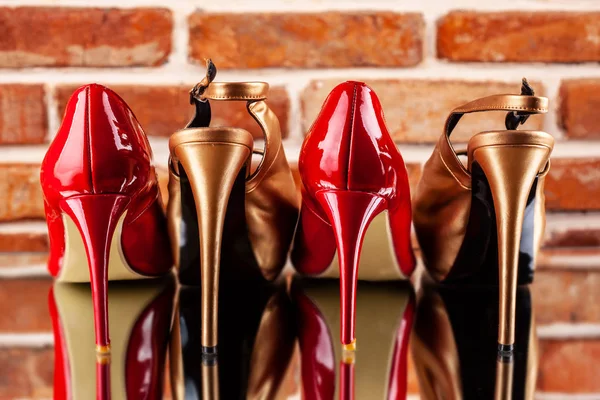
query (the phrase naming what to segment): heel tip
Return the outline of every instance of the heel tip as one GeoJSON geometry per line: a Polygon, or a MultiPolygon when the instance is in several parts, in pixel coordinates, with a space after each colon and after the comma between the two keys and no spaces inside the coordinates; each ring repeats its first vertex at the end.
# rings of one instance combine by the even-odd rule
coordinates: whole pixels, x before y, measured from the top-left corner
{"type": "Polygon", "coordinates": [[[355,351],[356,349],[356,340],[353,340],[351,343],[347,344],[343,344],[342,346],[344,351],[355,351]]]}
{"type": "Polygon", "coordinates": [[[98,355],[106,355],[110,354],[111,350],[110,344],[106,344],[108,345],[96,345],[96,351],[98,355]]]}

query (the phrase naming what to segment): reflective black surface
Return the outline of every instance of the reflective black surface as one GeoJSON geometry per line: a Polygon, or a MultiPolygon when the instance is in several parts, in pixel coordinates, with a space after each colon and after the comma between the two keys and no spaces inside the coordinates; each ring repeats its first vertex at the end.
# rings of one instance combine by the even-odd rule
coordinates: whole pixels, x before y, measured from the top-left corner
{"type": "Polygon", "coordinates": [[[219,348],[216,356],[203,355],[200,345],[200,287],[177,285],[174,277],[158,280],[110,283],[110,325],[113,350],[109,361],[95,357],[89,284],[55,284],[48,298],[55,329],[55,398],[108,399],[145,399],[405,399],[409,395],[419,393],[421,399],[533,399],[537,368],[537,340],[532,315],[532,302],[528,287],[520,287],[517,297],[517,326],[515,352],[511,357],[499,358],[496,349],[498,314],[498,288],[493,285],[427,285],[417,282],[418,291],[408,282],[360,282],[357,297],[357,352],[344,354],[339,343],[339,283],[335,280],[311,280],[286,275],[273,284],[258,280],[222,280],[219,293],[219,348]]]}
{"type": "Polygon", "coordinates": [[[498,317],[498,289],[491,286],[455,286],[430,287],[423,290],[420,298],[411,346],[421,390],[421,397],[425,399],[533,399],[537,374],[537,339],[533,317],[530,291],[528,287],[519,287],[517,294],[516,335],[513,354],[500,354],[494,351],[497,341],[498,317]]]}

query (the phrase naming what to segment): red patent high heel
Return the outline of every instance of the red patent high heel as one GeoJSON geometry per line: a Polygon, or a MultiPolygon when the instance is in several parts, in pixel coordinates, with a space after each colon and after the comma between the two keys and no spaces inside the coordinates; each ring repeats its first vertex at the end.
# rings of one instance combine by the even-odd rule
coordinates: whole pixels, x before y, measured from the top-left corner
{"type": "Polygon", "coordinates": [[[43,191],[51,248],[48,266],[51,274],[59,282],[91,282],[97,352],[103,354],[110,353],[107,301],[108,280],[125,280],[164,275],[171,269],[172,261],[164,213],[148,140],[132,112],[122,99],[112,91],[100,85],[87,85],[77,90],[68,102],[62,125],[50,146],[42,164],[40,178],[43,191]],[[86,256],[88,261],[87,272],[81,262],[86,256]]]}
{"type": "Polygon", "coordinates": [[[416,266],[410,239],[411,221],[410,192],[407,173],[404,162],[386,127],[381,106],[376,94],[366,84],[359,82],[344,82],[332,90],[304,141],[299,160],[299,168],[303,184],[303,198],[300,221],[291,258],[297,270],[304,275],[340,278],[341,308],[341,342],[347,350],[355,349],[355,298],[357,279],[372,280],[385,280],[408,279],[416,266]],[[336,271],[336,248],[340,271],[336,271]]]}

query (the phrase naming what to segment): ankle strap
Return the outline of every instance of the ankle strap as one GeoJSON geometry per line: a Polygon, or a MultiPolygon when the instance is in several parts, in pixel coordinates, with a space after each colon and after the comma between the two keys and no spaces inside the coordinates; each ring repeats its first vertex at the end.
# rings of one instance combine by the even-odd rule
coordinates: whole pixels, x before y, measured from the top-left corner
{"type": "Polygon", "coordinates": [[[463,115],[469,113],[488,111],[507,111],[511,112],[507,116],[506,124],[508,130],[515,129],[520,124],[524,123],[528,116],[532,114],[539,114],[548,112],[548,101],[547,97],[522,95],[510,95],[494,95],[478,99],[463,105],[454,109],[449,116],[446,122],[445,129],[445,134],[449,137],[463,115]]]}
{"type": "Polygon", "coordinates": [[[266,100],[269,88],[268,84],[264,82],[211,82],[202,94],[201,99],[232,101],[253,101],[266,100]]]}
{"type": "Polygon", "coordinates": [[[458,157],[461,152],[456,151],[450,141],[450,135],[463,115],[469,113],[488,111],[508,111],[505,121],[507,130],[515,130],[519,125],[524,123],[530,115],[545,113],[548,111],[548,99],[544,97],[534,95],[534,92],[525,79],[523,79],[521,94],[517,95],[506,94],[502,95],[494,95],[478,99],[465,104],[454,109],[448,117],[445,126],[445,133],[440,138],[438,142],[438,147],[442,161],[460,185],[469,190],[471,183],[471,178],[470,174],[458,157]]]}
{"type": "Polygon", "coordinates": [[[208,108],[202,116],[202,126],[208,126],[210,119],[210,107],[207,100],[222,101],[247,101],[247,111],[257,123],[262,131],[264,139],[264,151],[253,150],[254,153],[262,154],[262,159],[254,172],[248,178],[246,185],[246,192],[254,190],[264,178],[277,158],[282,144],[280,124],[277,117],[267,104],[265,100],[270,86],[263,82],[210,82],[207,78],[206,82],[201,82],[200,91],[196,89],[196,93],[191,93],[192,99],[196,99],[196,106],[202,109],[208,108]]]}

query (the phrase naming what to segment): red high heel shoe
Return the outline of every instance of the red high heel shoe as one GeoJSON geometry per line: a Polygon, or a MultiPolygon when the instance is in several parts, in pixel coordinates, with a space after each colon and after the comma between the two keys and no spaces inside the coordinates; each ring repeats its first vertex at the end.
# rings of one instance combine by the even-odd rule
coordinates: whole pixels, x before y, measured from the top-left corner
{"type": "Polygon", "coordinates": [[[91,282],[97,351],[107,354],[110,350],[107,308],[107,280],[124,280],[163,275],[170,270],[172,263],[167,228],[149,143],[141,127],[132,112],[119,96],[103,86],[92,84],[78,89],[68,102],[62,125],[50,146],[41,166],[41,178],[50,242],[49,272],[59,281],[72,282],[91,282]],[[87,256],[89,271],[84,268],[81,262],[87,256]]]}
{"type": "Polygon", "coordinates": [[[404,162],[386,127],[380,102],[370,87],[360,82],[345,82],[333,89],[305,139],[299,158],[299,168],[303,184],[303,198],[300,221],[291,260],[299,272],[307,275],[340,278],[341,306],[341,342],[347,350],[355,349],[354,323],[356,279],[375,280],[407,279],[416,267],[410,239],[411,219],[410,188],[404,162]],[[339,253],[339,276],[336,270],[336,246],[339,253]]]}

